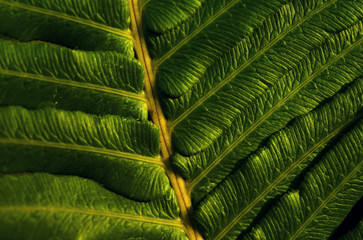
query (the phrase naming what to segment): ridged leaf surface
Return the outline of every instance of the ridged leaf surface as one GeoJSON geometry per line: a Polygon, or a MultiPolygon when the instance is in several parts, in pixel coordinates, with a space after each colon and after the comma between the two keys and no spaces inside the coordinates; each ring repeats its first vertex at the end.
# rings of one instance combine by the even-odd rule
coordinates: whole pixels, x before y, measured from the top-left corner
{"type": "MultiPolygon", "coordinates": [[[[195,211],[194,222],[206,239],[242,239],[264,215],[267,209],[275,204],[280,195],[296,189],[302,177],[320,158],[323,153],[331,148],[340,136],[345,134],[362,116],[363,34],[363,6],[361,1],[315,0],[273,1],[211,1],[205,2],[183,22],[179,23],[177,15],[172,19],[176,21],[173,28],[166,28],[162,23],[157,31],[150,26],[147,40],[161,97],[161,101],[174,147],[173,164],[185,180],[195,211]]],[[[147,1],[144,12],[157,8],[157,1],[147,1]]],[[[323,236],[328,237],[338,225],[332,225],[323,236]]],[[[281,235],[274,235],[271,239],[279,239],[281,235]]],[[[336,223],[343,220],[346,213],[336,223]]]]}
{"type": "Polygon", "coordinates": [[[52,107],[69,110],[78,110],[95,114],[112,114],[147,120],[147,108],[142,91],[144,84],[144,70],[141,64],[135,60],[114,52],[90,52],[76,51],[61,47],[39,42],[23,43],[1,40],[0,45],[0,104],[4,106],[9,105],[20,105],[28,108],[47,107],[52,107]]]}
{"type": "MultiPolygon", "coordinates": [[[[293,120],[287,127],[271,136],[264,147],[260,148],[257,152],[249,157],[247,161],[226,178],[211,194],[206,197],[198,207],[196,215],[196,221],[209,237],[233,239],[250,226],[263,207],[281,194],[294,187],[293,185],[300,180],[300,176],[314,161],[318,161],[320,154],[330,148],[329,143],[340,137],[348,128],[357,125],[358,130],[360,125],[354,122],[362,117],[363,97],[362,79],[358,79],[343,93],[339,94],[319,108],[307,114],[293,120]]],[[[351,144],[347,142],[351,150],[356,149],[359,154],[360,141],[351,144]]],[[[356,134],[358,138],[362,136],[362,132],[357,130],[356,134]]]]}
{"type": "MultiPolygon", "coordinates": [[[[351,217],[353,207],[363,195],[362,169],[363,59],[363,2],[357,0],[97,0],[0,0],[0,239],[203,239],[326,239],[334,237],[351,217]]],[[[343,232],[346,238],[359,237],[360,225],[350,232],[343,232]]]]}
{"type": "Polygon", "coordinates": [[[0,165],[1,172],[6,173],[33,172],[48,172],[52,173],[76,175],[92,179],[101,183],[107,188],[128,197],[144,201],[164,196],[166,191],[170,191],[169,183],[162,164],[158,158],[159,147],[159,130],[148,122],[139,122],[132,119],[124,119],[114,116],[99,117],[78,112],[74,113],[50,109],[46,109],[31,111],[16,107],[0,108],[0,146],[1,150],[0,165]]]}
{"type": "Polygon", "coordinates": [[[350,130],[330,149],[323,155],[319,161],[312,169],[307,172],[299,186],[299,190],[285,194],[277,204],[269,211],[265,218],[255,227],[250,235],[245,239],[324,239],[328,238],[331,233],[340,223],[353,206],[355,202],[359,200],[363,193],[363,150],[362,145],[363,125],[363,121],[359,121],[356,126],[350,130]]]}
{"type": "Polygon", "coordinates": [[[13,239],[186,239],[183,223],[179,217],[179,208],[176,196],[166,174],[166,166],[160,156],[160,129],[148,120],[148,102],[144,93],[144,67],[135,57],[133,49],[128,1],[0,1],[0,220],[0,238],[13,239]]]}
{"type": "Polygon", "coordinates": [[[23,41],[40,40],[58,44],[72,48],[87,50],[104,50],[117,51],[129,57],[133,57],[132,43],[129,28],[130,20],[127,0],[116,0],[106,1],[100,0],[90,1],[68,0],[64,1],[60,0],[53,1],[45,0],[0,0],[0,23],[0,31],[3,35],[23,41]]]}
{"type": "Polygon", "coordinates": [[[37,173],[32,175],[21,175],[15,176],[7,175],[0,177],[0,211],[1,215],[0,222],[1,237],[5,239],[137,239],[141,236],[150,239],[186,239],[185,235],[178,220],[178,208],[175,196],[171,193],[163,198],[148,202],[136,202],[128,199],[104,189],[98,184],[92,181],[73,176],[59,176],[37,173]]]}

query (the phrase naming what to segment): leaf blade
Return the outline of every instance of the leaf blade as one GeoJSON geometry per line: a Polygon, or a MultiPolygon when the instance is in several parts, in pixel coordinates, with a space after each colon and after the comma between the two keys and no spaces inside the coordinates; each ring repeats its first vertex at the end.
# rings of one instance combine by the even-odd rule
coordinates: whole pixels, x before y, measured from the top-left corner
{"type": "Polygon", "coordinates": [[[353,84],[349,90],[335,97],[323,106],[293,121],[290,125],[271,137],[267,142],[265,147],[261,148],[219,185],[201,202],[196,211],[196,221],[207,237],[220,239],[225,235],[231,239],[247,228],[266,203],[289,189],[291,183],[314,159],[317,154],[322,151],[330,140],[342,132],[346,126],[360,118],[362,105],[362,98],[355,99],[356,95],[361,97],[362,85],[361,79],[353,84]],[[340,116],[335,119],[331,116],[340,116]]]}
{"type": "Polygon", "coordinates": [[[51,109],[44,109],[31,111],[16,107],[0,108],[0,122],[1,172],[10,173],[47,171],[51,173],[77,175],[93,179],[103,184],[109,189],[134,199],[144,200],[144,201],[164,196],[170,189],[169,182],[165,174],[164,166],[158,158],[160,149],[158,128],[147,122],[138,122],[132,119],[124,119],[111,115],[99,117],[79,112],[70,112],[51,109]],[[133,184],[119,184],[120,182],[131,183],[133,184]]]}
{"type": "MultiPolygon", "coordinates": [[[[289,224],[284,220],[285,223],[283,227],[289,229],[281,235],[292,239],[303,239],[307,237],[313,239],[319,239],[328,237],[332,231],[344,218],[356,201],[359,200],[363,191],[362,186],[362,145],[361,141],[363,122],[361,122],[354,128],[325,155],[306,175],[304,180],[299,187],[299,191],[286,194],[276,206],[272,209],[270,213],[260,226],[256,227],[256,231],[260,231],[268,224],[271,214],[286,207],[292,211],[298,213],[296,216],[299,220],[297,223],[289,224]],[[341,162],[337,159],[345,159],[341,162]],[[334,167],[334,161],[338,163],[334,167]],[[353,148],[348,145],[353,144],[353,148]],[[337,173],[341,170],[342,174],[337,173]]],[[[281,232],[281,223],[274,222],[274,230],[276,233],[281,232]]]]}
{"type": "Polygon", "coordinates": [[[129,57],[133,57],[131,36],[128,30],[129,24],[129,17],[127,0],[109,2],[99,1],[93,1],[91,5],[87,5],[85,2],[74,0],[55,2],[51,2],[43,0],[35,2],[33,1],[1,0],[0,5],[0,21],[8,23],[0,25],[0,31],[14,38],[25,41],[34,40],[40,40],[47,41],[72,48],[79,48],[85,50],[106,50],[111,51],[116,50],[124,54],[129,57]]]}
{"type": "Polygon", "coordinates": [[[122,239],[144,236],[159,237],[167,240],[169,236],[178,239],[186,239],[177,218],[178,214],[178,208],[173,194],[166,199],[162,199],[147,203],[135,202],[108,191],[92,181],[72,176],[58,176],[37,173],[32,175],[11,176],[11,175],[0,176],[1,191],[7,194],[1,194],[0,200],[1,228],[3,234],[11,239],[22,238],[36,239],[62,236],[68,238],[84,237],[92,239],[96,237],[122,239]],[[13,221],[22,223],[22,231],[15,231],[20,226],[13,221]],[[32,218],[38,219],[35,223],[32,218]],[[58,223],[64,221],[64,225],[58,223]],[[64,197],[65,192],[67,197],[64,197]]]}

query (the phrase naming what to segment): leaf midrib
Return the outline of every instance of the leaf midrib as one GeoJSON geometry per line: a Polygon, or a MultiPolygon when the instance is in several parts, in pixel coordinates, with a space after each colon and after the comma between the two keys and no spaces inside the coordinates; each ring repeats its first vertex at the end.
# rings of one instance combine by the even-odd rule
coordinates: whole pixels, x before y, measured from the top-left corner
{"type": "Polygon", "coordinates": [[[108,149],[99,148],[91,146],[80,145],[76,144],[71,144],[56,142],[44,141],[25,139],[20,139],[0,138],[0,144],[9,144],[18,145],[31,146],[44,147],[62,149],[72,150],[86,152],[112,156],[117,157],[129,159],[154,164],[164,167],[163,162],[157,157],[151,157],[135,154],[108,149]]]}
{"type": "Polygon", "coordinates": [[[288,168],[263,191],[256,197],[254,201],[253,201],[245,207],[243,209],[230,223],[218,234],[214,240],[219,240],[245,215],[258,203],[275,187],[302,162],[318,149],[326,144],[330,140],[336,136],[345,128],[351,124],[355,120],[350,120],[345,123],[335,130],[333,131],[313,146],[307,151],[296,161],[288,168]]]}
{"type": "Polygon", "coordinates": [[[269,111],[262,115],[260,119],[253,124],[239,137],[235,140],[220,154],[218,158],[214,161],[205,169],[198,175],[198,177],[191,181],[189,187],[191,191],[196,184],[204,177],[218,164],[241,142],[261,124],[267,119],[276,111],[282,106],[292,97],[296,94],[305,86],[321,73],[341,58],[343,57],[362,42],[363,38],[362,38],[340,53],[338,54],[326,64],[321,68],[309,77],[302,82],[293,90],[287,95],[275,104],[275,106],[269,110],[269,111]]]}
{"type": "Polygon", "coordinates": [[[56,212],[64,212],[74,214],[82,214],[87,215],[107,217],[112,218],[116,218],[134,221],[138,221],[162,225],[174,226],[175,227],[184,228],[180,221],[180,219],[172,220],[163,219],[159,218],[154,218],[142,216],[136,216],[128,214],[118,213],[89,209],[69,207],[64,207],[56,206],[58,207],[42,206],[12,206],[10,207],[0,207],[0,212],[9,212],[13,211],[18,212],[18,211],[29,212],[37,211],[56,212]]]}
{"type": "Polygon", "coordinates": [[[70,86],[79,88],[92,90],[96,91],[110,94],[117,95],[142,101],[142,102],[147,103],[147,100],[142,92],[139,94],[113,88],[89,83],[79,82],[67,79],[63,79],[44,75],[21,72],[3,69],[0,69],[0,75],[23,78],[26,79],[31,79],[39,81],[52,83],[62,85],[70,86]]]}
{"type": "Polygon", "coordinates": [[[318,8],[311,12],[289,27],[280,34],[273,40],[264,47],[257,52],[257,53],[236,69],[229,75],[214,87],[206,94],[201,98],[199,99],[178,117],[174,121],[170,122],[170,126],[169,127],[172,131],[180,122],[186,118],[207,100],[223,87],[231,81],[240,73],[252,63],[256,60],[283,38],[292,31],[299,26],[308,20],[316,14],[317,14],[337,1],[338,0],[332,0],[331,2],[327,2],[322,5],[318,8]]]}
{"type": "Polygon", "coordinates": [[[0,0],[0,4],[4,4],[10,6],[23,9],[29,11],[38,13],[70,21],[77,23],[97,29],[110,33],[127,38],[131,40],[132,40],[132,36],[130,32],[130,30],[123,30],[115,28],[102,24],[89,20],[84,19],[63,13],[58,12],[51,10],[33,6],[17,2],[10,2],[6,0],[0,0]]]}
{"type": "Polygon", "coordinates": [[[171,185],[175,192],[180,210],[180,217],[186,233],[190,240],[197,240],[202,239],[201,234],[192,226],[191,217],[192,208],[190,196],[187,193],[184,180],[180,176],[175,173],[170,161],[171,160],[172,150],[171,138],[170,133],[167,128],[166,119],[161,108],[158,96],[158,92],[155,79],[155,73],[152,65],[152,61],[148,51],[143,31],[144,29],[141,16],[142,12],[141,12],[138,0],[128,0],[130,8],[131,28],[134,35],[134,48],[139,60],[144,66],[146,71],[145,76],[145,93],[149,103],[149,112],[153,123],[159,127],[161,134],[160,133],[161,152],[162,160],[165,164],[165,169],[171,185]]]}

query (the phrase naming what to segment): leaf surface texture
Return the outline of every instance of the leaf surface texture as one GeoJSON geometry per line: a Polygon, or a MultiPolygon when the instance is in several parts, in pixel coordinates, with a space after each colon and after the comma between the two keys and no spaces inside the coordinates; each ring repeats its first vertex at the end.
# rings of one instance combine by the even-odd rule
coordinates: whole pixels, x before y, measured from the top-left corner
{"type": "MultiPolygon", "coordinates": [[[[161,101],[171,134],[174,148],[173,164],[187,182],[187,188],[195,208],[194,222],[206,239],[244,239],[259,219],[263,218],[267,209],[277,203],[282,194],[297,190],[303,174],[319,161],[323,153],[333,147],[339,137],[355,126],[361,117],[362,73],[363,66],[362,49],[362,3],[358,1],[299,1],[232,1],[205,1],[200,8],[182,23],[176,23],[173,28],[156,31],[150,26],[148,40],[149,50],[154,59],[155,74],[161,96],[161,101]]],[[[334,232],[334,227],[326,230],[325,237],[334,232]]],[[[148,1],[145,8],[155,5],[157,1],[148,1]]],[[[266,239],[280,239],[278,234],[271,237],[266,239]]],[[[345,215],[335,222],[336,228],[345,215]]]]}
{"type": "Polygon", "coordinates": [[[150,239],[186,239],[180,223],[175,220],[178,215],[178,208],[174,195],[145,203],[133,201],[106,190],[96,183],[92,181],[73,176],[59,176],[38,173],[31,175],[13,176],[9,175],[0,177],[1,195],[0,199],[1,227],[2,237],[9,239],[42,239],[61,238],[74,239],[78,238],[91,239],[99,238],[108,239],[130,239],[145,236],[150,239]]]}
{"type": "MultiPolygon", "coordinates": [[[[363,2],[355,0],[130,0],[94,1],[0,0],[0,234],[6,238],[50,239],[59,237],[66,239],[241,239],[326,239],[331,237],[363,194],[362,181],[363,32],[363,2]]],[[[346,235],[349,239],[359,236],[359,226],[346,235]]]]}

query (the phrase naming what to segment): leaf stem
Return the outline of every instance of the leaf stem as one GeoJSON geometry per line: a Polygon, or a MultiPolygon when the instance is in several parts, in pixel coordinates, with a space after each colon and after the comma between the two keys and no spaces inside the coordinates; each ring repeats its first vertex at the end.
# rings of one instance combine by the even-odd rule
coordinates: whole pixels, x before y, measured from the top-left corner
{"type": "Polygon", "coordinates": [[[139,60],[145,66],[145,90],[146,96],[149,102],[149,110],[152,120],[159,128],[161,132],[160,138],[161,144],[161,153],[162,159],[166,166],[166,171],[177,197],[181,213],[180,217],[186,229],[186,233],[190,240],[194,240],[203,239],[198,231],[196,231],[192,225],[191,217],[192,207],[190,195],[188,193],[184,179],[182,177],[175,173],[171,164],[170,159],[172,152],[171,136],[167,126],[167,122],[162,111],[160,103],[158,99],[158,93],[155,78],[155,74],[153,70],[151,57],[149,55],[143,32],[143,28],[140,8],[138,0],[128,0],[129,2],[131,22],[131,29],[134,39],[134,47],[139,60]]]}

